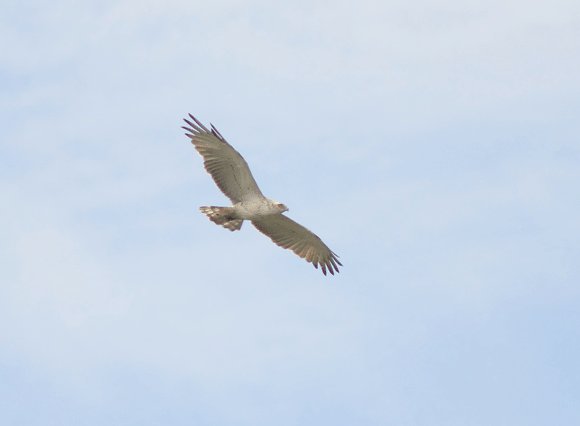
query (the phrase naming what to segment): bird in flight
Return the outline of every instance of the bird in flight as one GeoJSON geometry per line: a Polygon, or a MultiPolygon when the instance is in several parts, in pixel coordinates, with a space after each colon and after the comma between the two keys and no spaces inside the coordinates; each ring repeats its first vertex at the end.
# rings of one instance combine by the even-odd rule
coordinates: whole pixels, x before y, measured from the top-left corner
{"type": "Polygon", "coordinates": [[[200,207],[201,212],[213,222],[231,231],[240,230],[244,220],[250,220],[253,225],[280,247],[291,250],[300,257],[313,264],[316,269],[320,265],[323,274],[339,272],[337,264],[342,266],[337,255],[328,248],[319,237],[306,228],[282,214],[289,209],[284,204],[264,197],[253,177],[246,161],[223,137],[212,124],[210,130],[189,113],[191,120],[184,119],[189,127],[182,126],[195,148],[203,158],[206,171],[210,174],[218,187],[231,201],[233,205],[229,207],[200,207]]]}

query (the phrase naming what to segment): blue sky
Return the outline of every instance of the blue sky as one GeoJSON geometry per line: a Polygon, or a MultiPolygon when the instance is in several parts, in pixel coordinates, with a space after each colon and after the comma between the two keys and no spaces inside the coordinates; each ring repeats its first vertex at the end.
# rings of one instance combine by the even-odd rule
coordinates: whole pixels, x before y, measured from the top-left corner
{"type": "Polygon", "coordinates": [[[0,17],[0,193],[4,207],[0,211],[0,423],[8,425],[546,425],[576,425],[580,420],[579,258],[580,254],[580,4],[570,1],[300,1],[217,1],[209,2],[7,2],[0,17]],[[187,112],[216,127],[247,160],[263,193],[290,206],[289,216],[316,232],[344,262],[340,274],[327,277],[287,250],[278,248],[248,224],[234,234],[212,224],[197,210],[202,205],[227,205],[180,127],[187,112]]]}

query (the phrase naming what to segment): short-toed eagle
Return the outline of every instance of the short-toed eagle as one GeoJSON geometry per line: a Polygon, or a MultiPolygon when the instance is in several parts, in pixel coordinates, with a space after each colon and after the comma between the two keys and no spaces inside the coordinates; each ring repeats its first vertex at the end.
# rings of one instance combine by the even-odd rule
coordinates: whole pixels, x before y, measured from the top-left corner
{"type": "Polygon", "coordinates": [[[201,211],[213,222],[231,231],[240,230],[244,220],[250,220],[259,231],[271,238],[274,243],[283,248],[290,249],[300,257],[313,264],[317,269],[319,264],[325,276],[327,270],[332,274],[339,271],[337,265],[342,265],[337,258],[338,256],[325,245],[320,238],[306,228],[281,213],[289,210],[284,204],[264,197],[255,181],[245,160],[223,137],[212,124],[210,130],[189,113],[191,120],[183,119],[190,127],[184,127],[195,148],[203,158],[206,171],[210,174],[219,188],[232,202],[232,207],[200,207],[201,211]]]}

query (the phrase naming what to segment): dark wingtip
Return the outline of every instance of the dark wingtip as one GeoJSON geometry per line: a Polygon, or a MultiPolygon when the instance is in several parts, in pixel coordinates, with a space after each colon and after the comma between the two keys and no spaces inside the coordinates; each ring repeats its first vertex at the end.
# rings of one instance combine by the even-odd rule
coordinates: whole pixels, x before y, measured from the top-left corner
{"type": "Polygon", "coordinates": [[[209,133],[210,131],[197,119],[190,113],[188,115],[195,124],[194,124],[185,118],[184,119],[185,122],[191,126],[191,127],[199,132],[204,131],[209,133]]]}

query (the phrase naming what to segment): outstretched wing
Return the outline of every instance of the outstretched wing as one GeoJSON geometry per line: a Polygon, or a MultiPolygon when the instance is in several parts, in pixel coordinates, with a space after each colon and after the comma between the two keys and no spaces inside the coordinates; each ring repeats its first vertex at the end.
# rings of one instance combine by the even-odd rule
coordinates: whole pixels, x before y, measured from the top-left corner
{"type": "Polygon", "coordinates": [[[313,264],[316,269],[320,263],[322,271],[325,276],[327,268],[334,276],[334,271],[339,272],[337,265],[343,266],[337,259],[338,256],[327,247],[319,237],[306,228],[282,214],[269,215],[257,220],[252,220],[252,224],[261,232],[269,237],[277,245],[286,249],[290,249],[296,254],[307,261],[313,264]]]}
{"type": "Polygon", "coordinates": [[[194,121],[184,120],[190,127],[182,127],[187,131],[186,135],[190,138],[195,148],[203,158],[205,168],[222,192],[234,203],[257,198],[264,198],[250,171],[249,167],[244,159],[223,137],[215,127],[211,124],[211,131],[189,113],[189,116],[194,121]]]}

